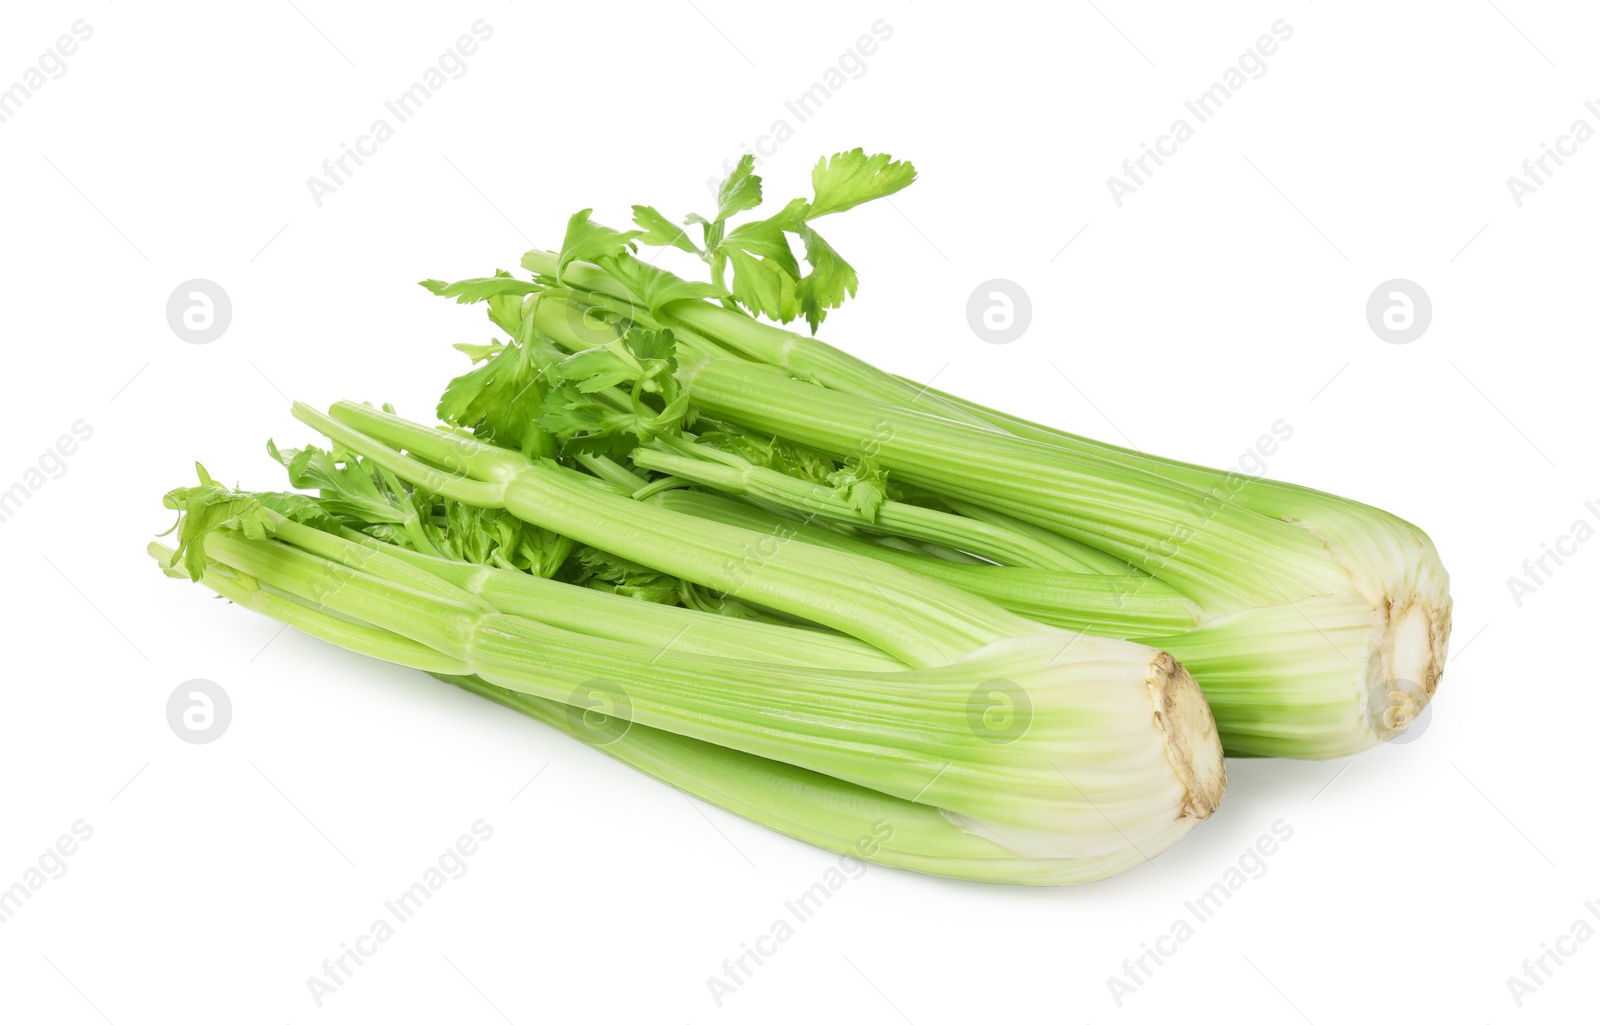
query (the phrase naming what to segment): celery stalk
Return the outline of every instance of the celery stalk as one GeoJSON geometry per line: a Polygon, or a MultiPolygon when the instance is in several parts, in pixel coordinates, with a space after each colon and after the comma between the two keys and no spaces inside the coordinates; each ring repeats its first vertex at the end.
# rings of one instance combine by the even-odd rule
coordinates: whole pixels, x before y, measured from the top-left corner
{"type": "MultiPolygon", "coordinates": [[[[503,688],[468,674],[471,668],[400,635],[336,616],[315,606],[261,589],[254,579],[240,577],[221,565],[207,567],[200,583],[234,602],[332,644],[378,659],[421,669],[466,691],[502,704],[682,791],[765,826],[821,848],[873,864],[965,880],[1055,886],[1090,881],[1132,868],[1152,857],[1131,844],[1110,854],[1080,858],[1036,858],[1020,856],[957,825],[937,807],[897,798],[820,773],[634,723],[624,730],[596,728],[573,706],[503,688]]],[[[172,566],[174,551],[153,542],[148,551],[169,575],[184,575],[172,566]]]]}
{"type": "Polygon", "coordinates": [[[420,590],[377,575],[392,568],[378,559],[357,570],[265,536],[257,539],[221,525],[187,541],[240,576],[351,621],[411,638],[456,660],[490,683],[547,700],[567,701],[598,681],[625,695],[629,721],[825,774],[900,799],[937,806],[955,824],[1020,856],[1044,858],[1124,857],[1130,845],[1148,855],[1165,848],[1212,811],[1223,787],[1220,747],[1198,687],[1167,655],[1124,642],[1034,634],[1002,639],[949,666],[886,673],[787,667],[711,658],[590,637],[459,601],[447,585],[420,590]],[[997,690],[1025,709],[1024,730],[1000,743],[975,724],[973,702],[997,690]]]}

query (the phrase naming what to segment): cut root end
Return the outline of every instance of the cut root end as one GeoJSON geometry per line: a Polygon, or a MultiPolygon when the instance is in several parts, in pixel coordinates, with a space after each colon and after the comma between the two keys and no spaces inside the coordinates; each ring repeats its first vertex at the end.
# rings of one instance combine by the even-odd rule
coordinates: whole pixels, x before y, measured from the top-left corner
{"type": "Polygon", "coordinates": [[[1413,594],[1389,609],[1386,634],[1378,655],[1382,664],[1378,668],[1385,673],[1384,679],[1412,681],[1431,699],[1443,674],[1451,628],[1451,607],[1448,597],[1437,603],[1413,594]]]}
{"type": "Polygon", "coordinates": [[[1365,711],[1368,728],[1377,741],[1392,741],[1412,727],[1434,696],[1444,671],[1451,627],[1451,605],[1447,596],[1435,600],[1413,593],[1386,603],[1382,635],[1368,660],[1365,711]]]}
{"type": "Polygon", "coordinates": [[[1226,773],[1220,736],[1204,694],[1192,676],[1170,655],[1164,652],[1151,662],[1147,684],[1157,724],[1166,739],[1168,760],[1186,790],[1178,818],[1205,819],[1216,809],[1226,789],[1226,773]]]}

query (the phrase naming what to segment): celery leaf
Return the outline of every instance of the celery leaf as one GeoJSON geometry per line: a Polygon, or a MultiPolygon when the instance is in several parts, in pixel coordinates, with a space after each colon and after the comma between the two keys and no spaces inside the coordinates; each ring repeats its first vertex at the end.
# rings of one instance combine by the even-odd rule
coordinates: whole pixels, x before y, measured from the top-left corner
{"type": "Polygon", "coordinates": [[[572,262],[579,260],[594,262],[602,258],[620,256],[634,251],[636,239],[644,235],[643,231],[617,231],[591,220],[592,208],[578,211],[569,219],[566,232],[557,259],[557,282],[572,262]]]}
{"type": "Polygon", "coordinates": [[[814,195],[807,216],[813,218],[846,210],[865,202],[890,195],[912,184],[917,174],[910,161],[895,161],[887,154],[866,155],[861,147],[820,159],[811,172],[814,195]]]}

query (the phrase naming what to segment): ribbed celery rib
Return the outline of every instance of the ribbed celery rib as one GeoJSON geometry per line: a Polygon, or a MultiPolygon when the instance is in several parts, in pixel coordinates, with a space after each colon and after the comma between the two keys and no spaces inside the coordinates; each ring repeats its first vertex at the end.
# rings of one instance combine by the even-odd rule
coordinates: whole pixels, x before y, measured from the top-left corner
{"type": "Polygon", "coordinates": [[[1017,828],[1032,828],[1056,815],[1074,821],[1093,817],[1108,798],[1095,803],[1048,772],[1051,757],[1073,765],[1088,756],[1080,773],[1115,782],[1118,756],[1147,729],[1133,713],[1142,701],[1149,650],[1119,643],[1079,642],[1070,658],[1050,663],[1064,643],[1052,636],[1001,641],[955,666],[877,674],[761,665],[647,650],[481,609],[370,576],[283,544],[217,532],[205,538],[207,554],[236,571],[341,614],[414,639],[463,662],[492,683],[558,701],[591,679],[623,681],[637,722],[834,775],[906,799],[922,798],[955,812],[1017,828]],[[1003,678],[1023,688],[1036,701],[1033,729],[1016,744],[994,745],[973,733],[966,704],[978,685],[1003,678]]]}
{"type": "MultiPolygon", "coordinates": [[[[1000,514],[1046,528],[1130,564],[1194,603],[1199,631],[1224,616],[1233,660],[1219,657],[1212,639],[1165,628],[1146,630],[1118,610],[1082,617],[1083,604],[1055,600],[992,567],[918,567],[1034,619],[1164,644],[1190,666],[1212,699],[1230,753],[1328,758],[1351,753],[1379,741],[1367,708],[1371,696],[1401,682],[1430,697],[1442,673],[1451,621],[1448,577],[1425,533],[1382,510],[1313,490],[1155,457],[1033,423],[889,374],[826,344],[700,299],[680,299],[653,308],[615,272],[632,260],[624,256],[597,266],[573,263],[564,275],[614,310],[626,310],[705,342],[682,347],[680,378],[702,412],[842,457],[869,455],[898,480],[937,493],[969,515],[1000,514]],[[718,348],[746,359],[721,358],[718,348]]],[[[523,267],[545,276],[553,272],[554,256],[536,249],[524,255],[523,267]]],[[[1059,569],[1057,587],[1076,594],[1083,589],[1059,569]]],[[[715,521],[728,519],[718,510],[706,506],[693,511],[715,521]]],[[[916,554],[879,555],[904,567],[916,554]]]]}
{"type": "Polygon", "coordinates": [[[916,666],[954,659],[996,639],[1040,630],[1039,625],[952,587],[895,568],[862,563],[842,553],[795,541],[785,536],[710,524],[695,518],[648,507],[566,471],[451,434],[427,429],[370,407],[338,403],[333,419],[296,405],[296,415],[351,450],[374,459],[399,476],[461,501],[506,509],[526,521],[706,586],[807,618],[859,638],[916,666]],[[394,446],[410,448],[412,456],[402,456],[394,446]]]}
{"type": "MultiPolygon", "coordinates": [[[[472,668],[398,634],[336,616],[316,606],[260,588],[258,580],[239,578],[223,566],[207,569],[200,582],[224,597],[319,639],[382,660],[420,669],[467,691],[505,705],[678,789],[802,841],[871,863],[962,879],[1041,885],[1080,883],[1120,872],[1140,863],[1145,857],[1130,846],[1106,855],[1078,858],[1023,858],[952,823],[938,807],[897,798],[823,774],[638,724],[600,731],[587,727],[582,712],[568,705],[499,687],[470,674],[472,668]]],[[[151,543],[149,552],[165,569],[172,565],[173,550],[151,543]]],[[[631,606],[645,603],[619,598],[631,606]]]]}
{"type": "Polygon", "coordinates": [[[635,449],[631,457],[636,466],[729,493],[809,519],[818,517],[836,525],[888,536],[898,536],[957,548],[999,564],[1085,573],[1102,564],[1103,554],[1056,535],[1026,530],[1026,525],[989,522],[899,501],[886,501],[869,516],[851,505],[836,489],[801,480],[782,472],[751,464],[736,455],[677,439],[659,439],[654,446],[635,449]]]}
{"type": "Polygon", "coordinates": [[[1321,544],[1304,532],[1226,501],[1225,496],[1178,484],[1129,463],[1091,455],[1077,456],[1040,443],[961,426],[931,415],[840,394],[792,379],[775,369],[713,359],[684,372],[695,400],[706,412],[843,456],[870,450],[881,465],[911,483],[987,505],[1095,546],[1169,582],[1195,601],[1240,608],[1345,586],[1349,582],[1323,561],[1321,544]]]}
{"type": "MultiPolygon", "coordinates": [[[[381,575],[410,576],[413,564],[374,556],[357,569],[276,539],[252,539],[228,530],[213,530],[201,539],[208,557],[231,573],[327,613],[420,643],[454,661],[452,675],[474,674],[493,684],[550,701],[567,701],[598,680],[622,690],[634,723],[827,775],[905,801],[935,805],[1017,855],[1033,858],[1120,859],[1130,839],[1152,852],[1170,845],[1198,819],[1183,773],[1174,774],[1172,744],[1150,719],[1151,649],[1118,642],[1082,641],[1067,658],[1061,639],[1045,634],[1000,640],[954,665],[886,673],[789,667],[651,649],[561,629],[462,600],[454,583],[409,587],[381,575]],[[1028,696],[1032,723],[1016,743],[996,745],[978,734],[971,724],[972,695],[1002,679],[1028,696]]],[[[407,662],[407,652],[386,646],[379,656],[407,662]]],[[[357,647],[351,638],[323,631],[322,635],[357,647]]],[[[1219,752],[1197,752],[1207,762],[1219,752]]]]}
{"type": "Polygon", "coordinates": [[[668,491],[648,500],[665,508],[756,531],[791,529],[798,540],[881,561],[948,583],[1032,619],[1069,630],[1083,630],[1105,636],[1130,636],[1142,633],[1173,633],[1194,627],[1199,615],[1198,607],[1167,584],[1143,574],[1067,573],[1027,568],[958,563],[876,543],[811,524],[787,522],[781,515],[718,496],[688,491],[668,491]]]}

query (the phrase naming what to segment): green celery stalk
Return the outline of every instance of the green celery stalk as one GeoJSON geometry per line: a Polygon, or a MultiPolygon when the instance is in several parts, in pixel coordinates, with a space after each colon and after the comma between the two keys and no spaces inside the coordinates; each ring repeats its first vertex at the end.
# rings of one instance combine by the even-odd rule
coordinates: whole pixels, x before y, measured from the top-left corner
{"type": "Polygon", "coordinates": [[[432,430],[364,405],[335,404],[332,419],[298,403],[294,415],[339,443],[401,477],[445,497],[488,508],[503,508],[525,521],[670,574],[850,634],[914,666],[941,665],[998,639],[1050,630],[956,588],[898,568],[791,540],[788,534],[767,534],[714,524],[633,501],[590,478],[452,433],[432,430]]]}
{"type": "MultiPolygon", "coordinates": [[[[1024,858],[955,824],[939,808],[897,798],[820,773],[634,723],[621,730],[604,721],[597,722],[573,706],[499,687],[468,674],[470,667],[400,635],[336,616],[312,605],[261,589],[256,582],[215,564],[205,569],[200,583],[237,604],[340,647],[389,662],[418,668],[466,691],[504,705],[686,793],[799,840],[868,863],[965,880],[1040,885],[1080,883],[1114,874],[1145,862],[1147,856],[1131,845],[1111,854],[1084,858],[1024,858]]],[[[171,577],[186,575],[173,566],[173,550],[152,542],[148,551],[171,577]]]]}
{"type": "Polygon", "coordinates": [[[679,438],[662,438],[632,451],[631,458],[641,468],[665,474],[807,517],[881,534],[894,535],[949,546],[1002,564],[1075,572],[1093,572],[1114,560],[1099,552],[1043,531],[1030,531],[903,502],[886,500],[868,516],[836,489],[803,481],[784,472],[753,464],[737,455],[679,438]]]}
{"type": "Polygon", "coordinates": [[[395,582],[451,597],[474,596],[486,607],[596,637],[711,656],[750,659],[778,664],[885,670],[901,668],[903,663],[871,646],[844,635],[716,615],[687,608],[656,604],[499,567],[455,561],[406,549],[362,535],[340,536],[295,522],[266,509],[262,512],[273,534],[279,540],[352,569],[376,573],[395,582]]]}
{"type": "MultiPolygon", "coordinates": [[[[1206,617],[1200,608],[1162,583],[1100,575],[1066,574],[991,565],[965,565],[892,549],[815,525],[797,525],[797,537],[810,543],[873,555],[971,591],[1017,613],[1067,629],[1137,641],[1172,653],[1200,682],[1215,715],[1225,749],[1232,754],[1272,754],[1296,757],[1335,757],[1367,745],[1372,727],[1365,714],[1352,713],[1348,698],[1349,676],[1366,665],[1377,620],[1373,610],[1346,595],[1322,596],[1215,617],[1206,617]]],[[[778,515],[723,496],[674,490],[649,499],[672,509],[755,530],[767,529],[778,515]]]]}
{"type": "MultiPolygon", "coordinates": [[[[922,486],[970,516],[980,509],[1037,524],[1133,564],[1194,599],[1211,634],[1186,644],[1180,634],[1141,633],[1112,617],[1087,625],[1101,632],[1147,640],[1178,652],[1209,692],[1229,753],[1322,758],[1350,754],[1394,734],[1384,696],[1406,695],[1400,728],[1429,701],[1443,672],[1451,619],[1448,579],[1430,539],[1413,525],[1371,506],[1300,487],[1155,457],[1039,425],[891,375],[832,347],[702,299],[680,298],[647,310],[651,322],[688,333],[746,358],[716,358],[706,346],[685,348],[681,377],[697,406],[710,415],[843,456],[868,452],[900,481],[922,486]],[[1232,650],[1212,643],[1225,629],[1235,637],[1232,650]]],[[[599,302],[645,304],[614,272],[634,259],[618,255],[604,268],[574,262],[565,274],[599,302]]],[[[1044,622],[1071,622],[1072,612],[1052,613],[991,581],[973,591],[1044,622]]],[[[524,267],[547,276],[549,256],[536,250],[524,256],[524,267]]]]}
{"type": "Polygon", "coordinates": [[[951,584],[1033,620],[1068,630],[1082,630],[1103,636],[1173,635],[1195,627],[1200,615],[1200,608],[1167,585],[1132,572],[1119,576],[1095,573],[1070,573],[949,560],[872,541],[820,525],[795,522],[780,514],[723,496],[689,491],[668,491],[647,500],[668,509],[751,530],[769,531],[782,526],[806,543],[879,560],[951,584]]]}
{"type": "Polygon", "coordinates": [[[1192,680],[1168,655],[1125,642],[1038,634],[1002,639],[952,665],[884,673],[776,666],[684,654],[589,637],[408,587],[278,542],[219,526],[196,539],[206,557],[258,582],[342,617],[408,637],[464,663],[487,682],[549,700],[569,702],[595,687],[619,695],[632,722],[801,767],[910,801],[935,805],[959,826],[1025,857],[1092,858],[1124,853],[1129,845],[1150,854],[1171,844],[1214,808],[1223,787],[1221,752],[1205,702],[1192,680]],[[975,723],[973,701],[998,690],[1026,709],[1025,729],[1001,744],[975,723]]]}

